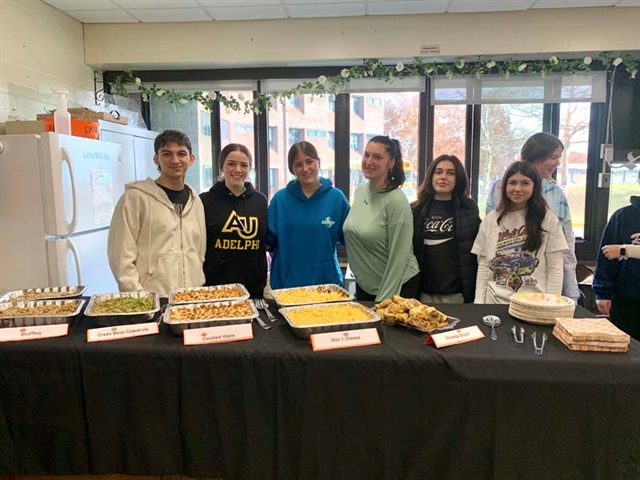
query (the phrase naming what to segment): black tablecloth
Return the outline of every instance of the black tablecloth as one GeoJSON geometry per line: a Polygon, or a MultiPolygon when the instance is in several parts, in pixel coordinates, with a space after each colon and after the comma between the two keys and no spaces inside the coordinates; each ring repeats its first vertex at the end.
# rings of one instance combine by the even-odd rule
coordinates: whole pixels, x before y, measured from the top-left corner
{"type": "MultiPolygon", "coordinates": [[[[507,315],[507,306],[441,305],[443,312],[462,319],[457,328],[478,324],[484,314],[497,314],[503,319],[496,342],[489,339],[487,327],[481,326],[486,339],[442,349],[423,344],[426,335],[399,327],[380,326],[382,345],[313,353],[308,342],[296,338],[282,319],[268,332],[253,324],[254,340],[232,343],[188,347],[163,324],[159,335],[101,343],[86,343],[86,329],[97,325],[84,316],[75,321],[68,337],[0,344],[0,474],[105,474],[158,475],[183,474],[192,477],[222,477],[232,479],[417,479],[640,478],[640,343],[633,340],[628,353],[572,352],[551,335],[551,328],[521,323],[507,315]],[[550,335],[543,356],[534,355],[530,334],[535,331],[550,335]],[[526,327],[526,344],[517,349],[509,330],[513,324],[526,327]]],[[[577,315],[592,316],[579,308],[577,315]]]]}

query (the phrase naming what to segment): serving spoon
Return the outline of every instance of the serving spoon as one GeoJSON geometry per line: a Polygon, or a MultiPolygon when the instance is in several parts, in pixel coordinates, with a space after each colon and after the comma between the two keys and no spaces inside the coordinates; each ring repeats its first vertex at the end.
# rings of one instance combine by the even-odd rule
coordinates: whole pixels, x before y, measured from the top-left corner
{"type": "Polygon", "coordinates": [[[497,340],[497,334],[495,328],[501,325],[501,320],[498,316],[492,315],[487,315],[482,318],[482,322],[486,325],[491,327],[491,339],[493,340],[497,340]]]}

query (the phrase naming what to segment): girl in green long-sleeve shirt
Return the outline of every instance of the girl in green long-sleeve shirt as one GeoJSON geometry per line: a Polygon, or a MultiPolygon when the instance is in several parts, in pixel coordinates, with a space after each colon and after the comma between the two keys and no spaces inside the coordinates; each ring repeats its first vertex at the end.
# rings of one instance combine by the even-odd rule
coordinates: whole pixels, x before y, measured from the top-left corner
{"type": "Polygon", "coordinates": [[[377,136],[368,141],[362,161],[363,176],[368,179],[368,183],[358,187],[355,193],[352,206],[343,228],[348,259],[356,281],[356,298],[361,301],[374,300],[378,302],[396,295],[411,298],[416,298],[419,282],[419,268],[412,248],[413,226],[413,218],[407,198],[400,189],[405,179],[401,152],[399,142],[386,136],[377,136]]]}

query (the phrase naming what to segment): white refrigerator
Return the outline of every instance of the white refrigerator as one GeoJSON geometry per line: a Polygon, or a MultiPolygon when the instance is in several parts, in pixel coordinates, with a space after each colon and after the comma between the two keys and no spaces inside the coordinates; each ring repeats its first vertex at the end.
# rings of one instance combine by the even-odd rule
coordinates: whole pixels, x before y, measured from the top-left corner
{"type": "Polygon", "coordinates": [[[109,267],[107,255],[108,230],[115,205],[124,191],[124,168],[120,155],[120,145],[112,143],[52,133],[28,135],[0,135],[0,292],[19,289],[71,285],[87,285],[86,295],[119,291],[109,267]]]}

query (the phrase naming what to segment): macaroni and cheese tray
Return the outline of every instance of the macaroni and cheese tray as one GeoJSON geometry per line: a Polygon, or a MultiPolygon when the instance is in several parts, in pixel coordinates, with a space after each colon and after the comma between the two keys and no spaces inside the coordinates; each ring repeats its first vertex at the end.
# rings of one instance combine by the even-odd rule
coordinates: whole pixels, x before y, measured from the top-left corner
{"type": "Polygon", "coordinates": [[[341,303],[332,303],[318,304],[281,308],[279,311],[297,336],[304,339],[308,339],[310,335],[319,333],[375,327],[380,322],[380,316],[370,309],[356,302],[343,302],[341,303]]]}
{"type": "Polygon", "coordinates": [[[152,320],[154,316],[160,309],[159,297],[157,293],[142,291],[140,292],[128,292],[97,294],[92,296],[85,312],[86,316],[95,318],[97,324],[104,327],[140,323],[152,320]]]}
{"type": "Polygon", "coordinates": [[[316,304],[334,302],[349,302],[354,299],[353,295],[343,288],[338,285],[332,284],[321,284],[323,285],[307,286],[272,290],[272,294],[276,302],[279,307],[286,307],[316,304]]]}
{"type": "Polygon", "coordinates": [[[169,305],[166,310],[163,317],[163,322],[168,325],[176,335],[181,335],[184,330],[187,329],[211,327],[249,323],[259,315],[253,301],[245,299],[222,302],[214,302],[179,305],[169,305]]]}
{"type": "Polygon", "coordinates": [[[248,299],[250,295],[245,286],[239,283],[229,284],[212,286],[189,288],[180,288],[172,290],[169,295],[169,303],[172,305],[211,302],[244,300],[248,299]]]}
{"type": "Polygon", "coordinates": [[[72,299],[70,300],[50,300],[19,302],[10,302],[0,303],[0,328],[52,325],[58,324],[69,323],[71,318],[79,314],[85,302],[84,300],[78,299],[72,299]]]}
{"type": "Polygon", "coordinates": [[[87,287],[82,285],[76,286],[62,286],[54,287],[32,288],[12,291],[4,293],[0,297],[0,303],[11,302],[26,302],[43,300],[68,299],[81,296],[83,294],[87,287]]]}

